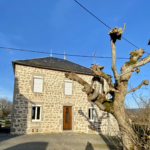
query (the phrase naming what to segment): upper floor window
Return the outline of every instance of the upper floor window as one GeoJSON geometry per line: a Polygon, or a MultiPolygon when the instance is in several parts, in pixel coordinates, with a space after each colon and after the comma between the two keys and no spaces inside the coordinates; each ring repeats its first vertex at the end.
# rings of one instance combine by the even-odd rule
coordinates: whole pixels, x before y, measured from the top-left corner
{"type": "Polygon", "coordinates": [[[33,81],[33,92],[39,92],[39,93],[43,92],[43,77],[38,76],[34,76],[33,81]]]}
{"type": "Polygon", "coordinates": [[[64,86],[65,90],[64,88],[65,95],[72,95],[72,81],[68,80],[65,80],[65,88],[64,86]]]}
{"type": "Polygon", "coordinates": [[[41,121],[41,105],[33,105],[32,108],[32,121],[41,121]]]}

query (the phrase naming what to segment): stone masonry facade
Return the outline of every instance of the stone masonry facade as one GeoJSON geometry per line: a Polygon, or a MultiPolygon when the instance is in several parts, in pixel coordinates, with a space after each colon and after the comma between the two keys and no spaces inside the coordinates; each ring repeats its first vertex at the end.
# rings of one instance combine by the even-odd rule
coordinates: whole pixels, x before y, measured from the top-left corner
{"type": "MultiPolygon", "coordinates": [[[[87,97],[85,93],[81,90],[83,87],[75,81],[72,81],[72,95],[64,95],[65,72],[61,71],[46,69],[27,66],[16,64],[15,67],[15,76],[14,89],[13,106],[12,115],[11,134],[21,134],[44,133],[58,133],[65,132],[63,129],[63,106],[72,106],[72,128],[71,132],[83,133],[98,134],[103,134],[116,135],[118,132],[118,125],[114,117],[106,112],[101,111],[94,105],[87,101],[87,97]],[[39,76],[43,77],[43,93],[37,93],[33,92],[33,80],[34,76],[39,76]],[[41,105],[41,121],[32,121],[31,117],[32,107],[34,105],[41,105]],[[88,115],[89,107],[95,107],[96,113],[96,118],[95,122],[89,120],[88,115]]],[[[91,82],[92,75],[77,74],[87,82],[91,82]]],[[[105,89],[103,90],[108,90],[106,85],[104,82],[104,87],[100,87],[105,89]]]]}

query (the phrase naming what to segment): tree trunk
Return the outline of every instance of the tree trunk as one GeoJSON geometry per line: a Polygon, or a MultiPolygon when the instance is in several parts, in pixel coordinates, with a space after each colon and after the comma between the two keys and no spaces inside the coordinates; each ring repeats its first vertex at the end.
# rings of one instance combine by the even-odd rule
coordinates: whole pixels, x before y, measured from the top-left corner
{"type": "Polygon", "coordinates": [[[122,102],[124,102],[124,98],[126,97],[122,94],[116,93],[115,99],[114,102],[114,107],[115,111],[113,115],[114,115],[117,121],[119,126],[120,132],[122,139],[123,146],[123,150],[132,150],[136,149],[134,148],[136,144],[136,135],[134,131],[130,122],[129,123],[129,119],[126,113],[126,111],[123,105],[122,106],[122,102]]]}
{"type": "Polygon", "coordinates": [[[123,150],[134,150],[134,146],[135,148],[134,144],[135,145],[133,141],[131,140],[134,140],[135,136],[130,135],[129,131],[133,130],[132,129],[130,126],[126,126],[125,125],[126,129],[123,129],[123,127],[120,128],[120,131],[122,139],[123,146],[123,150]],[[125,135],[125,131],[123,130],[126,130],[127,133],[125,135]]]}

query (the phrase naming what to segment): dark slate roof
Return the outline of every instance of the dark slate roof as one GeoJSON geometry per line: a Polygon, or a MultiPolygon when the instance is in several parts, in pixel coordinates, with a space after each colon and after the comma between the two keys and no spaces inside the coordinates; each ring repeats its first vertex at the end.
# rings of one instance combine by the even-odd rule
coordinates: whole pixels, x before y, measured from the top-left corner
{"type": "Polygon", "coordinates": [[[93,73],[90,69],[80,65],[67,60],[62,59],[58,58],[50,57],[46,57],[42,58],[30,59],[22,60],[12,61],[13,67],[14,70],[15,64],[18,64],[30,66],[44,68],[58,70],[63,71],[74,72],[84,74],[92,75],[93,73]]]}

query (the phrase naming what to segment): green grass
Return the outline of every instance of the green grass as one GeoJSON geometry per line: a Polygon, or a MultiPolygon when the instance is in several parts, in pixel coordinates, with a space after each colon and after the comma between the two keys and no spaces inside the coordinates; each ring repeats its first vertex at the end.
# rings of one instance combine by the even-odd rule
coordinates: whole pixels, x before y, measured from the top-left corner
{"type": "Polygon", "coordinates": [[[1,122],[2,127],[10,127],[11,126],[11,122],[7,120],[0,120],[1,122]]]}
{"type": "Polygon", "coordinates": [[[7,127],[12,125],[10,124],[5,124],[4,126],[6,127],[7,125],[7,127]]]}
{"type": "Polygon", "coordinates": [[[2,123],[2,127],[7,127],[5,126],[10,127],[11,125],[12,124],[8,124],[2,123]]]}

